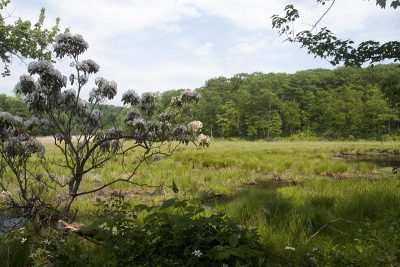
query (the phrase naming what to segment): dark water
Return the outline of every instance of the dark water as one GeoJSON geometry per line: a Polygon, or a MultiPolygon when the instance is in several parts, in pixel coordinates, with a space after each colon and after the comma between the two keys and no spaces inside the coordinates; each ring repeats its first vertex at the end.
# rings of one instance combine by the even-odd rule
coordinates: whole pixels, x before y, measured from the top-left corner
{"type": "Polygon", "coordinates": [[[362,155],[341,155],[337,156],[351,162],[363,162],[370,163],[374,164],[379,167],[385,167],[400,168],[400,155],[386,154],[364,154],[362,155]]]}
{"type": "Polygon", "coordinates": [[[21,218],[6,218],[2,217],[1,219],[0,217],[0,235],[1,235],[12,229],[14,229],[22,227],[23,223],[23,219],[21,218]]]}

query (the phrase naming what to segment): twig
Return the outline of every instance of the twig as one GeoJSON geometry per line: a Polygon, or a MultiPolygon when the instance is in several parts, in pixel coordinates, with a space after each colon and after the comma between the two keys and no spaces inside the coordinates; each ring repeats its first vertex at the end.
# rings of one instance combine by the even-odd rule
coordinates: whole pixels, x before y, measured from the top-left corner
{"type": "Polygon", "coordinates": [[[321,21],[330,10],[333,6],[336,0],[333,0],[331,4],[328,8],[318,20],[314,25],[311,30],[310,32],[312,32],[321,21]]]}
{"type": "Polygon", "coordinates": [[[350,235],[337,229],[330,226],[327,228],[329,228],[343,235],[349,236],[350,235]]]}
{"type": "MultiPolygon", "coordinates": [[[[310,238],[305,241],[306,245],[308,243],[314,238],[324,229],[329,226],[329,225],[338,221],[342,221],[350,223],[353,221],[348,221],[341,218],[337,218],[337,219],[332,220],[328,222],[312,235],[311,234],[310,238]]],[[[341,232],[339,230],[335,229],[334,230],[341,232]]],[[[345,234],[344,232],[343,234],[345,234]]]]}

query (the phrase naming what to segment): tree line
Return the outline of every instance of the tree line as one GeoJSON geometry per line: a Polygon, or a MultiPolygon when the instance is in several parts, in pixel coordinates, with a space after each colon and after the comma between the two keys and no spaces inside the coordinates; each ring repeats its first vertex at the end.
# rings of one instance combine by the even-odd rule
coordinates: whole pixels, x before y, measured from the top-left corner
{"type": "MultiPolygon", "coordinates": [[[[203,96],[195,111],[196,117],[203,122],[205,131],[215,137],[222,137],[227,138],[234,137],[252,139],[270,139],[278,137],[288,137],[294,135],[308,135],[329,139],[348,139],[357,138],[378,139],[385,135],[398,134],[400,130],[400,64],[385,64],[367,68],[343,67],[332,70],[324,69],[314,69],[297,72],[293,74],[281,73],[266,73],[238,74],[230,78],[220,77],[210,79],[197,91],[203,96]]],[[[164,96],[170,96],[174,91],[164,92],[164,96]]]]}
{"type": "MultiPolygon", "coordinates": [[[[204,86],[196,90],[203,96],[194,110],[196,117],[203,122],[205,132],[215,137],[222,138],[269,139],[280,137],[289,137],[295,135],[312,136],[329,139],[349,139],[356,138],[379,139],[386,135],[397,135],[400,131],[400,64],[385,64],[367,68],[343,67],[332,70],[324,69],[314,69],[297,72],[293,74],[283,73],[264,73],[258,72],[250,74],[242,73],[229,78],[225,77],[218,77],[207,80],[204,86]]],[[[30,114],[23,100],[18,97],[0,95],[0,110],[9,112],[29,119],[30,114]]],[[[120,107],[105,105],[102,111],[105,117],[112,118],[116,117],[122,121],[127,111],[120,107]]],[[[179,95],[183,90],[178,89],[155,94],[161,107],[167,107],[172,96],[179,95]]],[[[40,133],[46,136],[46,131],[40,133]]]]}

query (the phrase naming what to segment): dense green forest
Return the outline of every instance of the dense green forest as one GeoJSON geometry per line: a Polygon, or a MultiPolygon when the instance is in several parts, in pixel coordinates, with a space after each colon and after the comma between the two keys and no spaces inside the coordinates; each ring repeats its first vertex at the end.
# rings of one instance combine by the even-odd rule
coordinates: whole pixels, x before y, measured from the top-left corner
{"type": "MultiPolygon", "coordinates": [[[[295,135],[307,137],[314,136],[329,139],[349,139],[356,138],[379,139],[387,135],[397,135],[400,131],[400,64],[388,64],[365,68],[343,67],[332,70],[322,69],[315,69],[296,72],[295,74],[279,73],[266,73],[238,74],[230,78],[220,77],[209,79],[204,86],[198,89],[202,97],[200,102],[195,109],[196,117],[203,122],[205,132],[215,137],[229,138],[234,137],[250,139],[270,139],[295,135]]],[[[25,118],[29,116],[29,111],[21,98],[0,95],[0,110],[10,112],[25,118]]],[[[118,107],[108,105],[103,108],[102,112],[109,122],[117,115],[118,120],[123,120],[125,111],[118,107]]],[[[182,90],[170,90],[163,93],[157,93],[158,99],[164,107],[168,106],[171,97],[179,94],[182,90]]]]}
{"type": "Polygon", "coordinates": [[[237,137],[255,139],[264,138],[287,137],[295,134],[316,136],[330,139],[345,138],[380,138],[384,135],[399,133],[400,123],[399,117],[400,111],[400,65],[389,64],[365,68],[342,67],[334,70],[316,69],[301,71],[294,74],[278,73],[268,73],[238,74],[230,78],[220,77],[208,80],[202,88],[198,89],[202,96],[202,100],[196,111],[198,117],[205,125],[205,130],[214,137],[237,137]]]}

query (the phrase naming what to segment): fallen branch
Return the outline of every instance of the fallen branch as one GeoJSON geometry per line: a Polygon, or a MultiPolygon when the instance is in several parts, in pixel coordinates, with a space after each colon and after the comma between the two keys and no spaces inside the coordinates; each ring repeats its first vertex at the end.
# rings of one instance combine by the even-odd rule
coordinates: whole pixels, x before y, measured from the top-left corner
{"type": "Polygon", "coordinates": [[[71,233],[75,233],[91,242],[96,244],[101,245],[103,240],[105,236],[110,236],[112,235],[112,231],[97,227],[98,228],[92,229],[87,229],[90,228],[86,225],[82,223],[75,222],[71,223],[68,223],[60,219],[58,222],[58,229],[62,230],[62,231],[71,233]]]}

